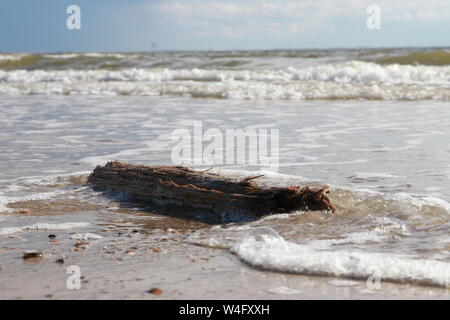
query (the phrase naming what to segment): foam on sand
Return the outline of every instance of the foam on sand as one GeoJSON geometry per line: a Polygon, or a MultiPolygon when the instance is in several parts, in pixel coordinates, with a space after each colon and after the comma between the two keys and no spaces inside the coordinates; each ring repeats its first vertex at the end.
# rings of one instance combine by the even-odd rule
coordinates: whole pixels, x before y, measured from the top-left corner
{"type": "Polygon", "coordinates": [[[11,203],[21,202],[25,201],[40,200],[52,199],[52,198],[66,194],[67,192],[63,190],[57,190],[53,191],[36,193],[22,196],[0,196],[0,213],[5,213],[12,212],[16,211],[13,209],[8,207],[7,205],[11,203]]]}
{"type": "Polygon", "coordinates": [[[367,279],[371,277],[378,277],[382,280],[430,285],[444,287],[450,287],[450,263],[436,260],[424,260],[386,253],[370,253],[354,250],[337,250],[329,251],[320,249],[312,245],[300,245],[285,240],[274,232],[248,237],[234,246],[231,250],[243,261],[255,267],[264,269],[291,273],[333,276],[360,279],[367,279]]]}
{"type": "Polygon", "coordinates": [[[64,196],[67,197],[72,193],[87,187],[80,184],[90,172],[84,171],[71,173],[43,176],[35,176],[23,177],[7,180],[0,180],[2,184],[0,191],[0,213],[11,213],[17,211],[14,209],[7,206],[10,204],[20,202],[43,200],[49,200],[64,196]],[[77,189],[67,189],[66,186],[77,186],[77,189]],[[40,192],[35,190],[42,190],[40,192]]]}
{"type": "Polygon", "coordinates": [[[84,222],[69,222],[65,223],[52,224],[48,223],[37,223],[30,225],[18,227],[9,227],[0,229],[0,235],[8,235],[16,233],[31,231],[52,230],[65,230],[69,229],[76,228],[86,227],[90,225],[90,223],[84,222]]]}
{"type": "Polygon", "coordinates": [[[91,233],[78,233],[80,234],[75,234],[71,236],[70,235],[70,239],[81,240],[95,240],[102,239],[103,237],[99,235],[91,233]]]}

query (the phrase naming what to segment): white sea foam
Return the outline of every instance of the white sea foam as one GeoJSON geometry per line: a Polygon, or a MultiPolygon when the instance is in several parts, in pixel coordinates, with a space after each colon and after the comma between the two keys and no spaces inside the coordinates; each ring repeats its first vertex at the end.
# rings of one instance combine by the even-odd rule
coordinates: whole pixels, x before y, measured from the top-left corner
{"type": "Polygon", "coordinates": [[[65,230],[75,228],[88,227],[90,224],[86,222],[69,222],[67,223],[52,224],[48,223],[38,223],[31,225],[24,226],[18,227],[8,227],[0,229],[0,235],[7,235],[15,233],[30,231],[51,230],[65,230]]]}
{"type": "Polygon", "coordinates": [[[77,171],[79,172],[65,173],[54,174],[43,176],[32,176],[20,177],[12,179],[4,180],[0,180],[0,182],[5,182],[13,184],[9,188],[18,188],[22,189],[26,186],[46,186],[58,184],[67,182],[71,179],[86,175],[90,173],[90,171],[77,171]]]}
{"type": "Polygon", "coordinates": [[[54,198],[54,197],[63,195],[67,193],[67,191],[63,190],[57,190],[53,191],[36,193],[20,196],[0,196],[0,212],[13,212],[14,210],[6,206],[10,203],[13,203],[27,201],[40,200],[44,200],[54,198]]]}
{"type": "Polygon", "coordinates": [[[366,279],[372,276],[378,276],[383,280],[417,283],[446,287],[450,286],[450,263],[441,261],[415,259],[404,256],[385,253],[370,253],[353,250],[336,250],[332,251],[322,250],[310,245],[299,245],[286,241],[278,236],[263,235],[258,238],[249,237],[234,246],[232,250],[237,255],[245,262],[256,267],[271,270],[303,274],[335,276],[353,278],[366,279]]]}
{"type": "MultiPolygon", "coordinates": [[[[55,189],[50,189],[49,191],[35,192],[36,188],[43,188],[70,184],[71,180],[84,176],[90,173],[89,171],[82,171],[78,172],[58,174],[54,174],[46,176],[34,176],[22,177],[6,180],[0,180],[0,183],[5,184],[1,186],[0,195],[0,213],[13,212],[16,210],[8,207],[8,204],[12,203],[28,201],[53,199],[62,196],[66,196],[75,191],[61,188],[55,189]]],[[[86,186],[81,186],[75,190],[80,190],[86,186]]]]}
{"type": "Polygon", "coordinates": [[[435,197],[430,196],[424,197],[416,197],[404,192],[400,192],[393,194],[390,198],[400,202],[406,203],[420,208],[426,205],[428,206],[439,207],[449,212],[450,212],[450,203],[442,199],[435,197]]]}
{"type": "Polygon", "coordinates": [[[207,69],[153,69],[135,68],[116,70],[99,69],[95,70],[0,70],[0,94],[65,94],[84,95],[89,94],[112,95],[171,95],[197,97],[212,97],[228,99],[276,100],[331,99],[348,99],[361,98],[387,100],[418,100],[422,99],[443,100],[450,100],[450,67],[399,65],[381,65],[369,62],[351,61],[338,64],[330,64],[299,68],[292,67],[273,70],[229,70],[207,69]]]}
{"type": "Polygon", "coordinates": [[[17,82],[21,83],[48,82],[61,81],[66,82],[89,81],[99,82],[122,81],[151,81],[155,82],[174,81],[227,82],[231,81],[250,82],[269,82],[312,81],[343,83],[379,83],[412,84],[450,84],[450,67],[388,65],[384,66],[373,63],[356,61],[339,64],[330,64],[304,68],[290,68],[275,70],[241,70],[175,69],[143,69],[133,68],[114,71],[106,70],[36,70],[30,71],[24,70],[0,71],[0,79],[4,82],[17,82]]]}
{"type": "Polygon", "coordinates": [[[0,62],[5,61],[17,61],[21,59],[21,58],[25,56],[25,54],[0,54],[0,62]]]}
{"type": "Polygon", "coordinates": [[[399,178],[400,176],[387,173],[366,172],[365,172],[356,172],[355,174],[355,178],[367,179],[374,178],[399,178]]]}
{"type": "Polygon", "coordinates": [[[91,233],[78,233],[80,234],[75,234],[70,236],[70,239],[81,240],[95,240],[102,239],[103,237],[99,235],[91,233]]]}
{"type": "Polygon", "coordinates": [[[405,236],[406,235],[411,235],[411,233],[407,225],[402,221],[401,220],[390,217],[382,216],[384,217],[377,217],[376,219],[378,227],[374,230],[380,234],[387,234],[392,231],[399,233],[405,236]]]}
{"type": "Polygon", "coordinates": [[[426,204],[438,207],[440,207],[450,212],[450,203],[442,199],[436,197],[428,196],[427,197],[423,197],[420,199],[426,203],[426,204]]]}

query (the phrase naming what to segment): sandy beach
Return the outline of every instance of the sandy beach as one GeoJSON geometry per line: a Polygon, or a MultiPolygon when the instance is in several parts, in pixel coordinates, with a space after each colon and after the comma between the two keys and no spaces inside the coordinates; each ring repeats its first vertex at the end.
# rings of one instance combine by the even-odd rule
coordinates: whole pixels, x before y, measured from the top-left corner
{"type": "MultiPolygon", "coordinates": [[[[125,223],[115,217],[100,217],[103,222],[92,226],[57,231],[51,230],[29,231],[19,235],[12,234],[2,241],[0,252],[1,260],[0,299],[205,299],[412,299],[450,299],[450,293],[448,289],[392,283],[382,281],[379,288],[369,289],[366,281],[339,278],[298,275],[261,271],[244,264],[234,255],[224,250],[207,248],[186,243],[187,234],[173,229],[156,231],[147,229],[138,223],[125,223]],[[68,266],[80,266],[81,289],[68,289],[67,282],[72,273],[67,273],[68,266]],[[39,249],[43,251],[42,259],[28,261],[22,258],[22,252],[28,249],[39,249]],[[78,240],[73,238],[84,236],[88,238],[89,234],[100,235],[104,238],[93,240],[78,240]],[[163,292],[158,295],[147,293],[152,288],[160,288],[163,292]],[[48,234],[55,234],[57,238],[49,239],[48,234]],[[64,258],[64,263],[56,263],[60,258],[64,258]],[[80,246],[75,245],[81,241],[87,243],[80,246]],[[158,241],[154,235],[158,233],[158,241]]],[[[65,215],[59,224],[82,219],[88,220],[85,214],[65,215]]],[[[21,220],[30,224],[41,219],[29,217],[21,220]]]]}

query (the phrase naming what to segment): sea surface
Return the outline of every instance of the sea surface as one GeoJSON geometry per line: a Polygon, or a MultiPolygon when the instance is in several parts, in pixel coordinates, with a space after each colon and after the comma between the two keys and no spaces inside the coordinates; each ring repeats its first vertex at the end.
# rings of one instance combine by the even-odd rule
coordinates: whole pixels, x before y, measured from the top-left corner
{"type": "Polygon", "coordinates": [[[203,52],[0,54],[0,242],[11,237],[25,241],[25,235],[42,230],[81,230],[88,225],[94,225],[109,215],[146,230],[148,237],[152,238],[152,231],[173,228],[184,234],[183,242],[231,252],[248,265],[269,271],[363,279],[377,277],[387,281],[442,287],[450,286],[450,135],[450,50],[445,48],[401,48],[395,49],[302,50],[203,52]],[[251,219],[240,214],[223,212],[218,221],[209,219],[207,213],[199,211],[184,220],[169,210],[135,202],[123,195],[94,191],[85,181],[94,167],[112,160],[151,165],[172,165],[173,131],[180,129],[193,131],[194,121],[201,121],[204,130],[260,128],[279,130],[279,165],[277,170],[239,163],[213,166],[212,170],[239,178],[263,174],[256,181],[266,186],[315,185],[329,184],[337,212],[300,212],[275,214],[258,219],[251,219]]]}

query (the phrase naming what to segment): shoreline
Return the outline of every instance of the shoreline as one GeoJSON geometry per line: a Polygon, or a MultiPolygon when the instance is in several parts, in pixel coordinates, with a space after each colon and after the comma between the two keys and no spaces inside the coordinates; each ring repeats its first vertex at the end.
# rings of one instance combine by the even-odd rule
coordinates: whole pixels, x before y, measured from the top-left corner
{"type": "Polygon", "coordinates": [[[90,217],[98,223],[93,227],[85,227],[63,230],[38,230],[9,235],[2,241],[0,271],[0,299],[191,299],[195,300],[212,299],[392,299],[450,299],[450,289],[384,282],[382,281],[379,290],[369,290],[365,281],[340,278],[289,274],[261,270],[253,268],[240,261],[238,257],[226,250],[209,248],[191,244],[183,241],[189,235],[172,229],[160,230],[150,235],[138,225],[126,223],[127,219],[114,220],[118,216],[113,214],[113,219],[99,223],[99,217],[90,217]],[[66,271],[69,266],[76,266],[80,268],[81,288],[69,290],[66,285],[67,279],[72,275],[66,271]],[[27,261],[22,258],[22,251],[32,248],[42,250],[44,257],[37,261],[27,261]],[[162,290],[161,295],[148,293],[151,288],[158,288],[162,290]],[[56,238],[52,240],[47,237],[51,234],[56,234],[56,238]],[[64,258],[64,263],[55,263],[60,258],[64,258]],[[93,237],[99,234],[102,238],[93,237]]]}

